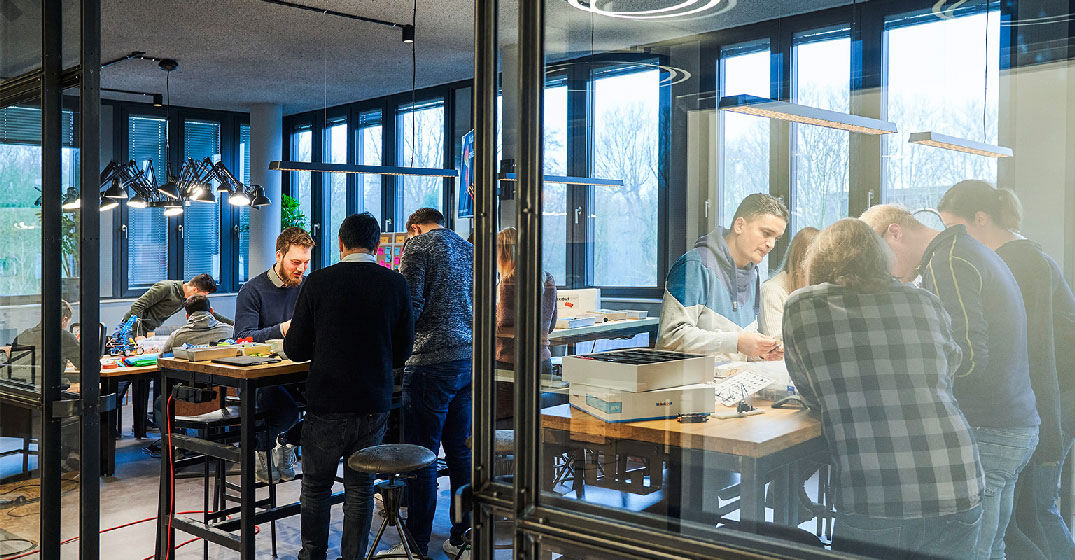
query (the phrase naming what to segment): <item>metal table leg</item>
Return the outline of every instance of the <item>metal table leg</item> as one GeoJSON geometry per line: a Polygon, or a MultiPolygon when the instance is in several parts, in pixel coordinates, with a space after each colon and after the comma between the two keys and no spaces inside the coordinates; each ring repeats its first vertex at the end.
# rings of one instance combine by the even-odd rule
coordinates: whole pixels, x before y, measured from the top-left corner
{"type": "Polygon", "coordinates": [[[240,405],[240,442],[241,446],[240,479],[241,488],[240,511],[240,521],[241,559],[246,560],[253,560],[255,553],[255,498],[254,455],[257,389],[253,386],[247,378],[240,381],[241,398],[240,405]]]}

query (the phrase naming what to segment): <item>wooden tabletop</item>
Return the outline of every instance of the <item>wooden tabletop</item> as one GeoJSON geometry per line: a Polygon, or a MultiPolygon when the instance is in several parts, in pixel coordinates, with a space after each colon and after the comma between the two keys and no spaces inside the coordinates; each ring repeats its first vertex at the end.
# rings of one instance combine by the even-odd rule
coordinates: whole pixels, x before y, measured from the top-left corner
{"type": "Polygon", "coordinates": [[[193,362],[172,358],[158,358],[158,367],[191,372],[244,379],[249,379],[304,372],[309,371],[309,362],[296,362],[289,360],[284,360],[276,363],[251,366],[234,366],[207,361],[193,362]]]}
{"type": "MultiPolygon", "coordinates": [[[[801,410],[787,409],[773,409],[766,405],[764,414],[724,420],[712,418],[706,423],[681,423],[674,419],[670,419],[623,423],[609,423],[565,404],[542,410],[542,427],[570,433],[572,439],[594,443],[603,443],[604,439],[630,440],[751,457],[761,457],[822,436],[820,420],[801,410]]],[[[718,404],[718,411],[727,408],[718,404]]]]}

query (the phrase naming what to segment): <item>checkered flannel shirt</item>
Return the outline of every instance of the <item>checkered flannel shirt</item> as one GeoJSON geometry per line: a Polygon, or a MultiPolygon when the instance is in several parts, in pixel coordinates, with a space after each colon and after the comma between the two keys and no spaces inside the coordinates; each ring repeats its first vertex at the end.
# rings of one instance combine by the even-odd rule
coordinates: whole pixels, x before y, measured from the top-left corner
{"type": "Polygon", "coordinates": [[[952,338],[950,320],[939,299],[928,291],[895,282],[885,292],[862,294],[831,284],[806,287],[792,294],[786,304],[783,323],[786,362],[791,378],[808,404],[822,414],[823,431],[831,451],[838,478],[835,502],[841,512],[884,518],[920,518],[957,513],[977,506],[984,484],[977,449],[972,433],[952,394],[953,377],[962,355],[952,338]]]}

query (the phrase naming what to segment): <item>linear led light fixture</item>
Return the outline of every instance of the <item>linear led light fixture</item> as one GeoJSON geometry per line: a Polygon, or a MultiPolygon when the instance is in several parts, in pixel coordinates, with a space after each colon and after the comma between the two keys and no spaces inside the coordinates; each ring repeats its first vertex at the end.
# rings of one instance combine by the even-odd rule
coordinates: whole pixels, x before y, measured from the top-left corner
{"type": "Polygon", "coordinates": [[[962,138],[949,136],[930,131],[910,133],[908,143],[930,146],[994,158],[1013,157],[1013,150],[1007,147],[982,143],[962,138]]]}
{"type": "Polygon", "coordinates": [[[895,124],[887,121],[835,111],[821,109],[793,103],[744,94],[721,97],[717,109],[770,118],[867,134],[889,134],[898,132],[895,124]]]}
{"type": "MultiPolygon", "coordinates": [[[[606,179],[549,175],[543,175],[542,180],[546,183],[559,183],[575,185],[614,186],[624,186],[623,181],[618,179],[606,179]]],[[[517,181],[517,174],[513,173],[499,173],[499,180],[517,181]]]]}
{"type": "Polygon", "coordinates": [[[270,161],[269,170],[288,171],[312,171],[330,173],[345,173],[368,174],[413,176],[430,177],[447,177],[456,178],[459,174],[457,170],[453,169],[387,166],[360,165],[302,162],[298,161],[270,161]]]}

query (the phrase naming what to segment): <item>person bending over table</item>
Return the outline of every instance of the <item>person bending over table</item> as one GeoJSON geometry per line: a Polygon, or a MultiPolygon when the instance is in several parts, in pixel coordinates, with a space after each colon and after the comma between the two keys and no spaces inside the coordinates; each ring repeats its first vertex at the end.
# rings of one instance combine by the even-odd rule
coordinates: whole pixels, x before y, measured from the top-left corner
{"type": "Polygon", "coordinates": [[[962,349],[963,361],[955,375],[954,390],[961,410],[973,428],[986,478],[981,531],[977,545],[977,558],[1004,558],[1004,536],[1012,512],[1014,488],[1019,474],[1029,460],[1037,444],[1039,420],[1029,374],[1026,314],[1018,284],[1005,263],[997,254],[971,237],[963,225],[948,226],[943,232],[924,226],[905,208],[888,204],[871,207],[861,217],[882,237],[894,253],[893,275],[907,282],[921,277],[922,286],[938,296],[951,317],[955,339],[962,349]]]}
{"type": "Polygon", "coordinates": [[[1037,448],[1016,483],[1012,518],[1005,536],[1005,545],[1010,557],[1023,559],[1075,559],[1075,542],[1057,507],[1061,473],[1075,437],[1075,371],[1071,367],[1075,360],[1075,298],[1056,262],[1045,253],[1040,246],[1016,233],[1021,227],[1022,207],[1015,193],[982,181],[968,180],[958,183],[946,192],[937,207],[945,225],[963,224],[971,236],[997,253],[1005,262],[1019,284],[1027,317],[1030,378],[1041,423],[1037,448]]]}
{"type": "MultiPolygon", "coordinates": [[[[412,308],[407,283],[402,275],[377,264],[375,256],[381,233],[376,218],[367,212],[348,216],[342,223],[338,234],[341,262],[310,274],[298,299],[291,326],[284,340],[285,351],[294,360],[311,360],[306,386],[309,404],[303,426],[304,466],[301,494],[301,560],[325,560],[327,553],[332,488],[341,459],[346,460],[351,454],[382,442],[394,387],[393,368],[403,367],[411,352],[413,340],[412,308]]],[[[373,475],[351,470],[346,464],[343,469],[345,496],[341,550],[344,560],[356,560],[365,557],[373,510],[373,475]]]]}
{"type": "MultiPolygon", "coordinates": [[[[276,240],[275,262],[272,267],[244,284],[236,297],[236,317],[234,335],[236,339],[250,337],[256,342],[283,338],[289,330],[296,303],[303,285],[305,273],[310,263],[314,241],[306,231],[296,227],[289,227],[280,232],[276,240]]],[[[294,468],[297,458],[292,443],[278,442],[278,436],[298,424],[299,412],[295,400],[285,388],[274,386],[258,390],[256,409],[268,411],[263,428],[258,431],[256,444],[256,477],[264,482],[270,478],[288,480],[294,477],[294,468]],[[272,470],[268,468],[269,451],[273,452],[272,470]]],[[[296,438],[287,437],[288,442],[296,438]]]]}
{"type": "Polygon", "coordinates": [[[845,218],[823,230],[808,253],[809,286],[794,292],[786,303],[782,325],[788,373],[811,409],[821,412],[822,426],[837,473],[833,499],[837,509],[833,540],[833,549],[887,559],[972,559],[982,516],[981,496],[984,484],[973,433],[957,404],[951,385],[962,358],[942,302],[928,291],[894,280],[889,273],[892,255],[879,236],[860,220],[845,218]]]}
{"type": "Polygon", "coordinates": [[[761,298],[758,329],[761,334],[781,339],[782,335],[781,329],[784,304],[791,293],[807,284],[805,266],[805,258],[808,248],[820,231],[816,228],[805,227],[795,235],[789,245],[781,272],[771,278],[761,286],[761,298]]]}
{"type": "Polygon", "coordinates": [[[782,351],[776,338],[758,333],[756,327],[760,304],[759,294],[760,284],[758,265],[774,247],[777,239],[784,233],[790,215],[782,202],[767,194],[750,194],[741,202],[734,215],[729,230],[719,226],[708,235],[699,238],[693,249],[678,259],[668,272],[662,305],[656,347],[692,353],[716,354],[726,361],[743,360],[748,358],[781,359],[782,351]]]}
{"type": "MultiPolygon", "coordinates": [[[[217,285],[212,276],[206,273],[195,275],[188,283],[181,280],[163,280],[156,283],[133,303],[120,322],[125,322],[133,315],[137,316],[141,323],[142,334],[156,330],[163,323],[182,308],[187,298],[196,295],[207,296],[217,291],[217,285]]],[[[212,313],[217,320],[230,325],[234,324],[232,320],[219,314],[212,313]]]]}

